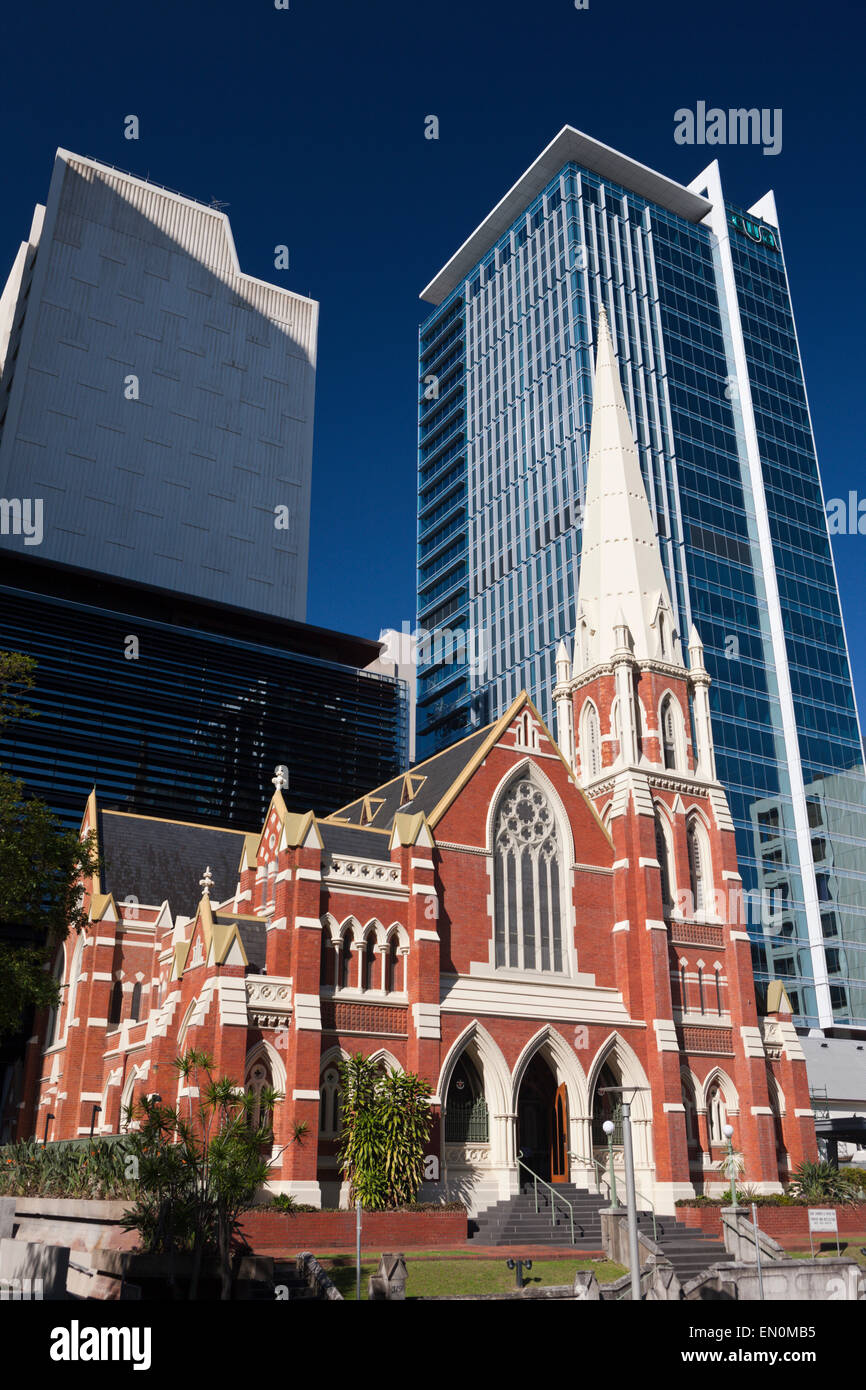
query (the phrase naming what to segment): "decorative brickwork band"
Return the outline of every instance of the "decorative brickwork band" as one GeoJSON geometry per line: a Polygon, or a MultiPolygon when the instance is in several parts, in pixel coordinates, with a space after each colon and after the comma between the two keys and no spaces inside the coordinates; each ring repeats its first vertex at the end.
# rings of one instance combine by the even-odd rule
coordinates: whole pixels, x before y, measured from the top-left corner
{"type": "Polygon", "coordinates": [[[391,1036],[407,1036],[407,1012],[406,1008],[369,1004],[322,1000],[322,1026],[324,1031],[343,1033],[356,1033],[391,1036]]]}

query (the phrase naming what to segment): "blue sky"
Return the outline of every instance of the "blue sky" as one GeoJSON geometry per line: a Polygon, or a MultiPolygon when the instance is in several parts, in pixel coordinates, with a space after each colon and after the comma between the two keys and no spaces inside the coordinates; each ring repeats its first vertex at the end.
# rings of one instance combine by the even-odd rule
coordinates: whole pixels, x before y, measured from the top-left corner
{"type": "MultiPolygon", "coordinates": [[[[864,476],[864,313],[863,54],[866,24],[861,0],[732,0],[711,9],[687,0],[593,0],[580,12],[571,0],[440,0],[430,5],[391,0],[295,0],[278,12],[270,0],[230,4],[63,5],[51,0],[37,8],[6,7],[0,38],[6,59],[0,105],[5,135],[0,207],[0,276],[11,263],[37,201],[44,201],[56,146],[110,162],[195,197],[226,201],[243,270],[316,297],[321,306],[308,619],[327,626],[375,635],[380,627],[414,620],[416,361],[419,291],[562,125],[569,123],[685,183],[718,152],[728,197],[747,207],[771,186],[776,194],[827,498],[866,491],[864,476]],[[674,143],[674,111],[703,100],[709,105],[783,109],[783,150],[766,157],[757,146],[704,151],[674,143]],[[274,246],[290,246],[291,270],[274,272],[274,246]],[[424,140],[424,117],[439,115],[440,140],[424,140]],[[124,140],[124,116],[139,116],[140,140],[124,140]]],[[[838,536],[834,546],[860,704],[866,708],[866,607],[862,599],[866,536],[838,536]]]]}

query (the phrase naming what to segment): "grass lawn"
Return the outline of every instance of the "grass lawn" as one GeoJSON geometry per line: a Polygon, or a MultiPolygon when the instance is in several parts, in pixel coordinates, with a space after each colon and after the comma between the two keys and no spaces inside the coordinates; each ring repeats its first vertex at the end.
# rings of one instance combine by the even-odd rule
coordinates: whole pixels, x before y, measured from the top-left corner
{"type": "MultiPolygon", "coordinates": [[[[866,1258],[861,1249],[863,1242],[855,1240],[846,1242],[846,1238],[840,1238],[839,1247],[841,1256],[854,1259],[866,1269],[866,1258]]],[[[785,1250],[785,1257],[793,1259],[808,1259],[813,1258],[809,1249],[803,1250],[785,1250]]],[[[815,1254],[816,1258],[836,1258],[837,1254],[834,1242],[833,1248],[820,1250],[816,1240],[815,1254]]]]}
{"type": "MultiPolygon", "coordinates": [[[[479,1258],[454,1252],[429,1252],[409,1251],[407,1255],[407,1298],[453,1294],[473,1295],[508,1291],[515,1288],[515,1272],[506,1267],[506,1253],[501,1259],[479,1258]]],[[[571,1284],[577,1270],[593,1270],[599,1283],[613,1282],[627,1272],[623,1267],[609,1260],[579,1260],[564,1258],[535,1260],[531,1271],[524,1271],[524,1283],[535,1286],[571,1284]]],[[[355,1300],[356,1274],[354,1256],[319,1257],[321,1263],[346,1300],[355,1300]]],[[[367,1298],[368,1278],[377,1272],[379,1260],[362,1256],[362,1300],[367,1298]]]]}

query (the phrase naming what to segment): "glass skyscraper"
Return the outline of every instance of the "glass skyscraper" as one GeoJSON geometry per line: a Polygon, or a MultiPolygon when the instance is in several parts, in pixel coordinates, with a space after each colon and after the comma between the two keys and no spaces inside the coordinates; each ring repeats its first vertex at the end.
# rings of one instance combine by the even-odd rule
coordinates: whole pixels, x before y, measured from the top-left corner
{"type": "Polygon", "coordinates": [[[799,1024],[824,1028],[866,1024],[866,782],[853,687],[778,221],[771,193],[746,210],[726,201],[715,162],[686,188],[566,126],[422,292],[435,307],[420,328],[418,625],[430,633],[418,682],[418,747],[421,758],[501,713],[522,687],[529,690],[551,728],[556,646],[574,635],[582,505],[591,413],[591,365],[599,307],[606,307],[681,634],[694,622],[706,647],[719,775],[729,794],[746,894],[771,894],[772,921],[750,921],[758,983],[783,977],[799,1024]]]}

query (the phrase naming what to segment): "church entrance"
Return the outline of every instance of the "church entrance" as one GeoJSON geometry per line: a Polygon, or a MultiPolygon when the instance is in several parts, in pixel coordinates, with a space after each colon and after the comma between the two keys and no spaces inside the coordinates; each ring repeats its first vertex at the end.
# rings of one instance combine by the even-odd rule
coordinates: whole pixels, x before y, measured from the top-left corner
{"type": "Polygon", "coordinates": [[[568,1137],[568,1110],[565,1084],[558,1086],[554,1073],[541,1055],[536,1053],[525,1074],[519,1091],[517,1128],[518,1146],[524,1163],[543,1180],[553,1183],[567,1182],[569,1177],[568,1137]]]}

